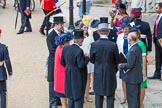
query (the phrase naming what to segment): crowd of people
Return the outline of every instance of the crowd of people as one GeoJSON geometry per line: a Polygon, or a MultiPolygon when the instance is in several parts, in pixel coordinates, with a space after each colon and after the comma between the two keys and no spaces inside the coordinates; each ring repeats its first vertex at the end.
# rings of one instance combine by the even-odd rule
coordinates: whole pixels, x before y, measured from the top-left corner
{"type": "MultiPolygon", "coordinates": [[[[83,15],[82,19],[77,29],[75,29],[73,34],[68,32],[64,31],[64,20],[65,16],[56,15],[52,16],[54,25],[52,29],[47,36],[47,44],[49,51],[49,57],[53,55],[52,59],[48,58],[48,75],[54,74],[53,86],[55,94],[55,100],[54,108],[57,107],[57,103],[59,102],[59,98],[61,99],[61,103],[63,108],[83,108],[84,100],[89,102],[93,102],[89,95],[89,91],[93,82],[93,88],[95,96],[95,104],[96,108],[103,108],[103,101],[105,96],[107,99],[107,108],[114,108],[115,92],[117,86],[116,75],[119,69],[119,76],[122,81],[123,95],[123,100],[122,104],[128,103],[128,108],[144,108],[144,104],[145,90],[147,88],[147,56],[152,50],[152,35],[149,23],[142,20],[142,8],[132,8],[129,16],[126,11],[126,7],[124,4],[120,4],[118,7],[116,12],[110,12],[111,19],[111,28],[109,28],[108,21],[108,17],[101,17],[99,21],[91,19],[89,16],[83,15]],[[96,31],[91,30],[92,27],[97,27],[96,31]],[[60,87],[60,91],[55,89],[60,87]],[[60,45],[56,45],[61,42],[61,46],[60,45]],[[51,40],[55,38],[55,41],[51,40]]],[[[158,26],[159,30],[157,29],[157,25],[155,24],[154,34],[155,44],[158,44],[158,59],[162,49],[159,39],[162,39],[160,30],[162,17],[158,17],[158,26]]],[[[156,6],[156,12],[161,15],[162,11],[162,3],[158,3],[156,6]]],[[[150,79],[161,78],[160,73],[158,77],[156,73],[161,71],[159,69],[152,77],[148,77],[150,79]]],[[[161,60],[156,61],[156,65],[161,67],[161,60]]],[[[157,48],[156,51],[157,54],[157,48]]]]}
{"type": "MultiPolygon", "coordinates": [[[[145,89],[147,88],[147,78],[152,79],[161,79],[161,74],[160,72],[162,64],[162,3],[157,3],[155,9],[156,13],[159,14],[155,22],[153,34],[153,40],[155,47],[156,66],[154,75],[151,77],[147,77],[147,56],[152,50],[152,35],[149,23],[142,20],[142,8],[132,8],[129,15],[126,11],[126,6],[122,3],[118,5],[116,11],[110,12],[109,14],[111,18],[110,27],[108,21],[108,17],[100,17],[100,20],[93,20],[90,16],[81,14],[82,8],[80,8],[82,1],[77,1],[77,5],[79,8],[79,15],[81,18],[79,25],[72,33],[67,31],[65,28],[66,18],[60,9],[56,9],[55,0],[40,0],[41,7],[45,15],[44,19],[39,31],[42,35],[46,35],[47,48],[49,53],[47,63],[47,80],[49,83],[49,108],[57,108],[58,105],[62,105],[62,108],[83,108],[84,100],[88,102],[93,102],[89,95],[90,90],[94,92],[95,98],[95,104],[96,108],[103,108],[104,97],[106,97],[106,102],[107,108],[114,108],[115,94],[117,86],[117,73],[119,70],[119,77],[122,81],[123,95],[123,100],[121,104],[128,103],[128,108],[144,108],[145,89]],[[46,15],[53,10],[55,10],[52,15],[46,15]],[[90,28],[96,28],[95,32],[90,28]],[[45,29],[47,33],[44,33],[45,29]]],[[[32,32],[32,29],[29,20],[31,16],[30,9],[29,11],[30,0],[20,0],[20,10],[22,19],[21,22],[22,24],[18,33],[16,34],[23,34],[26,26],[26,32],[32,32]]],[[[8,54],[7,47],[4,45],[0,44],[1,53],[0,54],[0,72],[3,73],[4,63],[5,61],[10,76],[12,74],[12,69],[8,54]]],[[[5,108],[6,92],[6,88],[5,84],[6,76],[0,74],[0,79],[1,99],[4,99],[4,107],[5,108]]],[[[89,14],[89,10],[91,5],[91,1],[87,0],[88,11],[85,13],[89,14]]]]}

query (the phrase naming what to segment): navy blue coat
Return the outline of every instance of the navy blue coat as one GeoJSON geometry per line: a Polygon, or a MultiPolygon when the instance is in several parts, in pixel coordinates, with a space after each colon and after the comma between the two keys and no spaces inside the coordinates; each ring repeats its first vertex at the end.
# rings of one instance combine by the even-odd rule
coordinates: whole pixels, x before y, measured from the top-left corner
{"type": "Polygon", "coordinates": [[[137,19],[135,20],[135,25],[141,25],[139,29],[140,29],[141,34],[146,35],[146,39],[143,38],[141,38],[141,41],[143,41],[145,44],[147,48],[147,51],[152,51],[152,33],[151,32],[150,26],[149,23],[145,22],[139,19],[137,19]],[[147,39],[147,40],[146,40],[147,39]]]}
{"type": "Polygon", "coordinates": [[[30,7],[30,0],[20,0],[20,8],[23,12],[27,7],[30,7]]]}
{"type": "Polygon", "coordinates": [[[7,70],[9,75],[12,75],[12,68],[9,55],[7,47],[3,44],[0,43],[0,62],[4,62],[2,65],[0,65],[0,81],[5,80],[7,80],[7,74],[6,69],[4,65],[4,63],[6,64],[7,70]]]}
{"type": "Polygon", "coordinates": [[[77,45],[76,44],[72,44],[74,45],[66,46],[64,47],[62,52],[61,63],[62,65],[66,67],[65,80],[65,95],[69,98],[73,100],[77,100],[83,96],[84,96],[85,92],[87,77],[87,65],[89,61],[89,58],[84,56],[83,50],[77,45]]]}

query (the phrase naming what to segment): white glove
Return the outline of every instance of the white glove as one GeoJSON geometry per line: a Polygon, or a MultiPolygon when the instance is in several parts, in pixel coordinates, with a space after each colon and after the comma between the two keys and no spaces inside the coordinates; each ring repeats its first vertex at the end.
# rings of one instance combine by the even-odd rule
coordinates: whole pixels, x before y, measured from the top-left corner
{"type": "Polygon", "coordinates": [[[9,75],[8,79],[11,80],[12,80],[12,75],[9,75]]]}
{"type": "Polygon", "coordinates": [[[148,78],[143,76],[143,81],[148,80],[146,79],[148,78]]]}

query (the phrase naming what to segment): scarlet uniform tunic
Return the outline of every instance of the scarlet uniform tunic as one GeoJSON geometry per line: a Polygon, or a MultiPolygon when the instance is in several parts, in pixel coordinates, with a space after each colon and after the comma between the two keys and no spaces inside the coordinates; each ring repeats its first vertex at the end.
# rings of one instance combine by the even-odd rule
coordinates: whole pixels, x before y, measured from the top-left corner
{"type": "Polygon", "coordinates": [[[53,10],[55,5],[55,4],[54,0],[40,0],[42,9],[45,10],[53,10]]]}
{"type": "Polygon", "coordinates": [[[64,85],[65,71],[65,67],[63,67],[60,63],[62,52],[63,48],[62,45],[59,45],[56,49],[54,63],[55,61],[54,72],[54,91],[60,93],[64,94],[64,85]]]}
{"type": "Polygon", "coordinates": [[[115,1],[117,0],[112,0],[112,3],[115,4],[115,1]]]}

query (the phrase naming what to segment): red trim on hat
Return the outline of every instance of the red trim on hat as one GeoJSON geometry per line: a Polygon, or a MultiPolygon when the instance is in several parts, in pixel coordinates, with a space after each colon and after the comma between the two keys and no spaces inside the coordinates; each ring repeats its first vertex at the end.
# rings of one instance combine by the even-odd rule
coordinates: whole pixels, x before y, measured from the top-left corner
{"type": "Polygon", "coordinates": [[[0,28],[0,33],[1,35],[2,31],[0,28]]]}
{"type": "Polygon", "coordinates": [[[137,8],[131,8],[131,12],[133,15],[132,11],[136,9],[137,8]]]}
{"type": "Polygon", "coordinates": [[[134,16],[137,16],[143,14],[141,12],[138,12],[134,13],[134,16]]]}
{"type": "Polygon", "coordinates": [[[132,13],[133,11],[134,10],[138,8],[132,8],[131,11],[131,15],[132,14],[135,16],[141,15],[143,13],[141,12],[132,13]]]}

